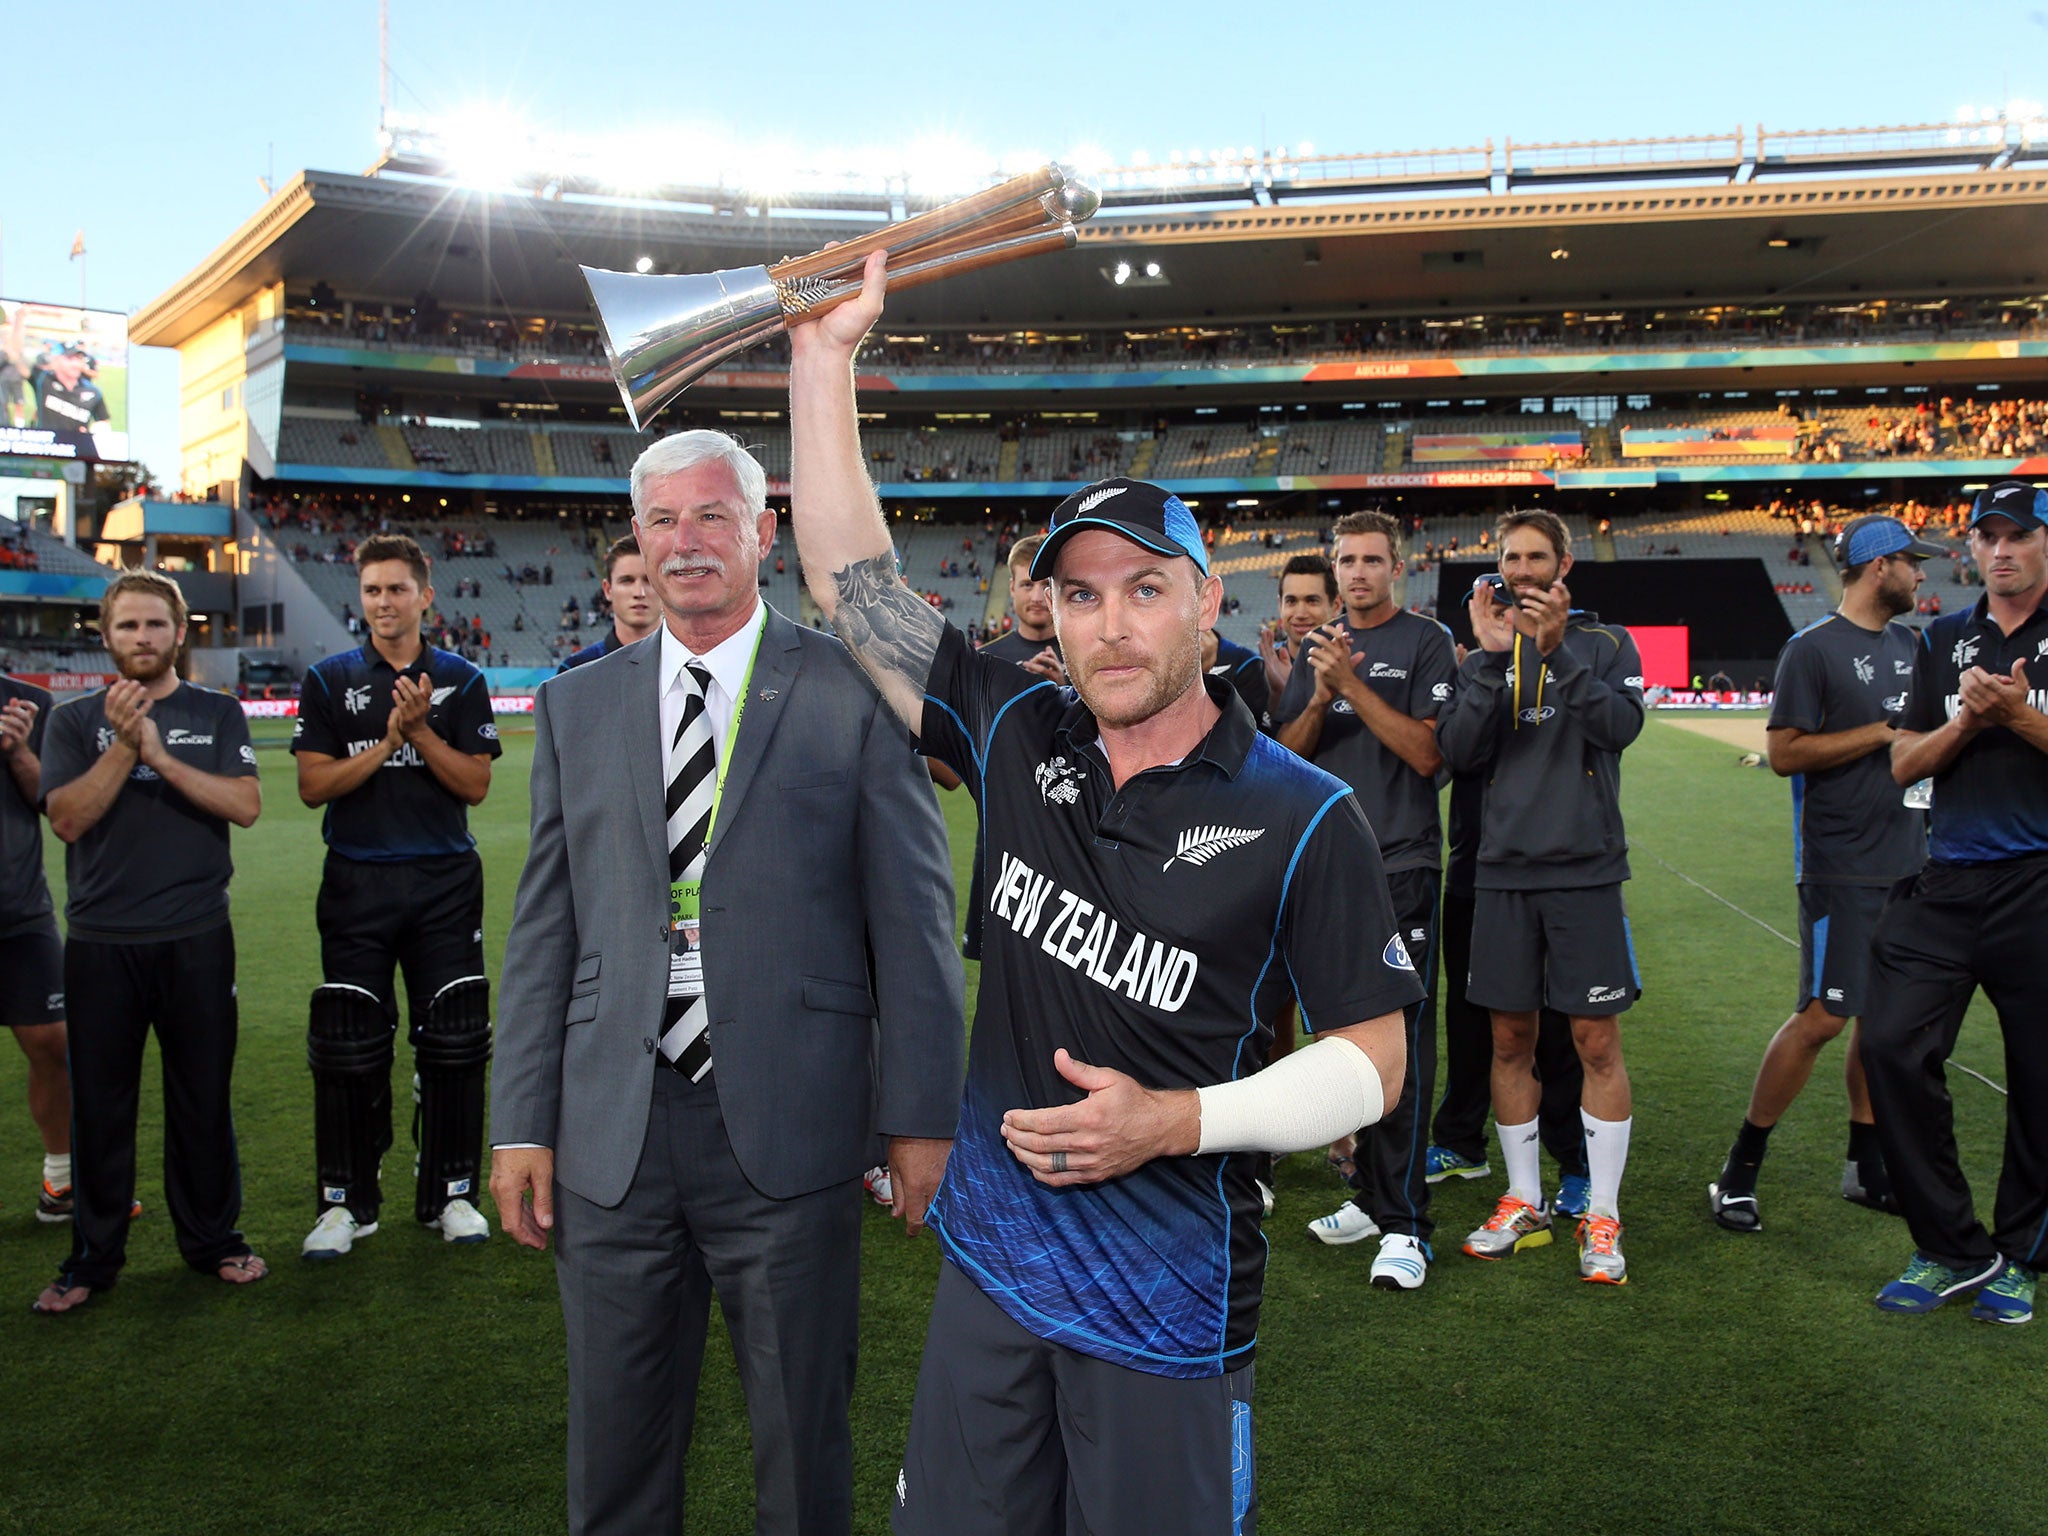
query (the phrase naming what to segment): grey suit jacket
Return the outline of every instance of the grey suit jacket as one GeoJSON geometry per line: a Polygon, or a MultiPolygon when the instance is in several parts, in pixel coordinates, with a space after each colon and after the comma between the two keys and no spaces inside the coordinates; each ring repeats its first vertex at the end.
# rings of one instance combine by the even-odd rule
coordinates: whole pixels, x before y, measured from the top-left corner
{"type": "MultiPolygon", "coordinates": [[[[964,1072],[963,978],[954,940],[954,899],[944,827],[928,775],[887,706],[838,639],[798,627],[770,608],[707,859],[701,916],[714,1083],[738,1164],[762,1194],[786,1199],[856,1177],[873,1161],[874,1136],[952,1136],[964,1072]]],[[[546,681],[536,696],[530,843],[505,954],[493,1075],[492,1141],[553,1147],[557,1180],[595,1204],[616,1205],[630,1188],[646,1131],[669,966],[669,898],[657,635],[546,681]]]]}

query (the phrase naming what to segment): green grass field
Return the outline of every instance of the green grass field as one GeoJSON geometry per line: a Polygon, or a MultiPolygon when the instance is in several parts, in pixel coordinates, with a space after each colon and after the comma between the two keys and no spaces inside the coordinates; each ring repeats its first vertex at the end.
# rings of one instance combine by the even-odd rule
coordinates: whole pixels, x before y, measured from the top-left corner
{"type": "MultiPolygon", "coordinates": [[[[1767,1233],[1737,1238],[1711,1225],[1703,1196],[1739,1120],[1762,1045],[1792,1003],[1797,952],[1672,873],[1679,870],[1788,934],[1795,925],[1786,786],[1735,761],[1736,749],[1653,721],[1625,761],[1629,823],[1639,848],[1628,896],[1648,994],[1626,1020],[1637,1119],[1624,1203],[1632,1283],[1621,1291],[1580,1285],[1568,1242],[1485,1266],[1455,1251],[1497,1192],[1492,1183],[1440,1187],[1438,1262],[1419,1294],[1376,1293],[1365,1282],[1371,1246],[1325,1250],[1303,1228],[1342,1196],[1317,1154],[1282,1164],[1259,1360],[1257,1455],[1266,1536],[1374,1531],[1841,1532],[2031,1528],[2032,1473],[2047,1443],[2040,1384],[2045,1329],[1986,1328],[1957,1306],[1923,1319],[1881,1316],[1869,1301],[1909,1253],[1903,1225],[1837,1198],[1846,1114],[1837,1049],[1777,1133],[1762,1187],[1767,1233]]],[[[394,1180],[386,1228],[338,1265],[306,1266],[295,1255],[312,1214],[311,1098],[302,1045],[307,992],[319,980],[312,913],[320,851],[316,817],[297,803],[287,754],[264,751],[265,817],[235,841],[243,1037],[236,1083],[249,1238],[275,1267],[266,1282],[236,1291],[182,1267],[162,1212],[159,1102],[152,1065],[144,1100],[140,1221],[120,1287],[64,1320],[26,1311],[68,1246],[68,1231],[33,1219],[38,1146],[22,1097],[22,1058],[0,1046],[0,1394],[11,1451],[0,1468],[0,1531],[43,1533],[549,1532],[563,1527],[564,1353],[551,1262],[504,1241],[458,1250],[410,1224],[404,1177],[394,1180]]],[[[863,1355],[855,1413],[859,1530],[884,1530],[938,1253],[868,1211],[863,1355]]],[[[751,1530],[748,1437],[729,1354],[713,1344],[692,1453],[693,1532],[751,1530]]],[[[509,726],[495,793],[474,819],[488,869],[487,937],[496,974],[523,849],[530,739],[509,726]]],[[[1989,1087],[1953,1077],[1966,1168],[1987,1206],[1997,1171],[2004,1103],[1989,1087]]],[[[2002,1080],[1995,1025],[1979,1006],[1956,1058],[2002,1080]]],[[[973,835],[963,796],[947,797],[961,893],[973,835]]]]}

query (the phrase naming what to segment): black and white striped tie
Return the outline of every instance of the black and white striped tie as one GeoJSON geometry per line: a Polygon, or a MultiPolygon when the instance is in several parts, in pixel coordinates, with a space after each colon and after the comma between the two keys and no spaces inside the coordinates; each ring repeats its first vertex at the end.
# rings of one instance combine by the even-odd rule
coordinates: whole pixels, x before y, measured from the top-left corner
{"type": "MultiPolygon", "coordinates": [[[[705,845],[713,805],[716,771],[716,751],[713,729],[707,707],[708,671],[693,661],[677,677],[684,694],[682,714],[669,750],[666,807],[671,881],[702,882],[705,865],[705,845]]],[[[706,1001],[701,990],[696,996],[668,997],[659,1047],[664,1061],[691,1081],[699,1081],[711,1067],[706,1001]]]]}

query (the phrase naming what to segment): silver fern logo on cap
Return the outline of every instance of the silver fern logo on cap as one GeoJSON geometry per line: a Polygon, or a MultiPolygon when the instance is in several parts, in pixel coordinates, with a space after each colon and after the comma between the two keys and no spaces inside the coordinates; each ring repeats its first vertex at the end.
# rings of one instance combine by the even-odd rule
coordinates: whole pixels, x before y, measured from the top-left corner
{"type": "Polygon", "coordinates": [[[1162,865],[1162,872],[1178,861],[1199,867],[1225,852],[1250,843],[1262,836],[1265,829],[1251,829],[1218,826],[1190,827],[1180,835],[1176,853],[1162,865]]]}

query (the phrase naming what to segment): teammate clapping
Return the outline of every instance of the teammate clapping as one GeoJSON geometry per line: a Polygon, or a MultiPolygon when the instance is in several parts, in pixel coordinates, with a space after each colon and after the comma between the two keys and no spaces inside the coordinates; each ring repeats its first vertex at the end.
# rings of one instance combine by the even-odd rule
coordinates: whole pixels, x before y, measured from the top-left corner
{"type": "Polygon", "coordinates": [[[1494,1030],[1493,1107],[1510,1187],[1490,1219],[1466,1239],[1466,1253],[1491,1260],[1551,1241],[1551,1215],[1542,1198],[1538,1150],[1540,1089],[1533,1070],[1540,1010],[1546,1003],[1568,1015],[1585,1074],[1582,1108],[1591,1184],[1588,1215],[1579,1225],[1581,1279],[1604,1284],[1626,1283],[1618,1198],[1632,1124],[1630,1087],[1618,1019],[1640,990],[1620,887],[1630,874],[1619,803],[1619,756],[1642,730],[1644,709],[1640,659],[1626,630],[1571,607],[1564,579],[1572,565],[1568,529],[1554,513],[1533,510],[1508,513],[1498,525],[1501,584],[1477,582],[1469,610],[1479,649],[1465,663],[1459,692],[1438,730],[1444,756],[1457,771],[1490,770],[1483,806],[1469,999],[1491,1010],[1494,1030]]]}
{"type": "Polygon", "coordinates": [[[1443,762],[1435,737],[1436,719],[1451,701],[1457,669],[1453,642],[1443,625],[1399,608],[1394,589],[1403,567],[1399,524],[1383,512],[1357,512],[1339,519],[1331,530],[1332,561],[1345,606],[1344,619],[1313,631],[1274,712],[1279,741],[1350,786],[1376,835],[1402,942],[1425,991],[1405,1015],[1408,1068],[1401,1095],[1380,1120],[1357,1136],[1351,1198],[1334,1213],[1310,1224],[1311,1233],[1327,1244],[1345,1244],[1380,1235],[1370,1283],[1384,1289],[1418,1289],[1426,1278],[1431,1231],[1422,1121],[1434,1094],[1436,1041],[1434,1001],[1442,835],[1435,778],[1443,762]]]}
{"type": "Polygon", "coordinates": [[[305,678],[294,740],[301,800],[324,810],[322,828],[328,850],[316,912],[324,980],[311,999],[307,1050],[314,1080],[318,1220],[301,1247],[306,1259],[335,1259],[376,1230],[382,1195],[378,1165],[392,1142],[391,1072],[397,1014],[393,969],[403,970],[418,1077],[416,1219],[455,1243],[483,1243],[489,1227],[476,1206],[481,1171],[485,1073],[492,1044],[482,942],[483,874],[465,811],[485,799],[500,748],[488,688],[480,671],[460,656],[424,645],[420,624],[433,602],[427,558],[409,536],[381,535],[364,540],[356,552],[368,646],[317,663],[305,678]]]}

